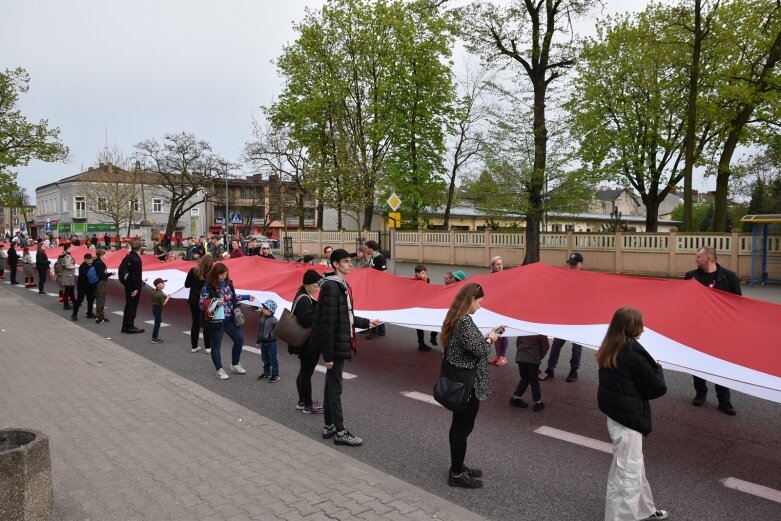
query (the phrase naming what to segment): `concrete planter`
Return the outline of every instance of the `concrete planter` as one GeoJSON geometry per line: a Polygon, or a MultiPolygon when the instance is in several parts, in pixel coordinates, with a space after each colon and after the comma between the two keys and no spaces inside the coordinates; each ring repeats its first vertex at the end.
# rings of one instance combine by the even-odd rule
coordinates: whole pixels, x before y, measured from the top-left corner
{"type": "Polygon", "coordinates": [[[51,467],[48,438],[39,431],[23,429],[5,429],[0,429],[0,519],[4,521],[50,521],[52,517],[52,490],[51,467]]]}

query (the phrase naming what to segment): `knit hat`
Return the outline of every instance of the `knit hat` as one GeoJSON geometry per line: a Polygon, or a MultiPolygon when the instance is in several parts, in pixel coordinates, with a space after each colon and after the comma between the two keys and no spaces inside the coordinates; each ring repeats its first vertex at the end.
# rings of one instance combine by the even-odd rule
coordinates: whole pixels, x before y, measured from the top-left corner
{"type": "Polygon", "coordinates": [[[455,271],[451,273],[451,274],[454,279],[458,281],[462,281],[466,278],[466,274],[462,271],[455,271]]]}
{"type": "Polygon", "coordinates": [[[306,284],[311,284],[319,282],[322,277],[317,271],[309,269],[305,272],[303,278],[303,284],[308,285],[306,284]]]}
{"type": "Polygon", "coordinates": [[[267,309],[271,312],[272,316],[276,312],[277,306],[276,302],[271,299],[269,299],[262,303],[261,307],[267,309]]]}
{"type": "Polygon", "coordinates": [[[302,261],[304,264],[308,264],[312,262],[315,258],[316,257],[310,254],[307,254],[303,256],[302,261]]]}
{"type": "Polygon", "coordinates": [[[332,266],[340,261],[345,258],[352,258],[356,257],[356,253],[349,253],[345,250],[340,248],[341,249],[335,249],[331,254],[330,259],[330,263],[332,266]]]}

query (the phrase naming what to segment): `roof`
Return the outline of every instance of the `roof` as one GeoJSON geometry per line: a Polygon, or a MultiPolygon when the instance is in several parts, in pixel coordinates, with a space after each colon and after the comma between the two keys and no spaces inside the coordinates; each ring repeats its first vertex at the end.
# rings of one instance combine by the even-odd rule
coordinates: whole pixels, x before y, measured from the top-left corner
{"type": "Polygon", "coordinates": [[[596,199],[600,201],[613,201],[618,198],[621,194],[625,192],[625,188],[607,189],[605,190],[597,188],[596,193],[596,199]]]}
{"type": "MultiPolygon", "coordinates": [[[[117,178],[117,174],[123,174],[132,175],[131,172],[114,165],[101,163],[99,167],[91,167],[84,171],[78,174],[63,178],[57,181],[36,187],[36,191],[53,186],[75,182],[114,182],[117,178]]],[[[143,182],[149,184],[160,184],[156,173],[147,171],[142,171],[138,173],[143,176],[143,182]]]]}
{"type": "Polygon", "coordinates": [[[754,215],[747,215],[741,218],[741,222],[760,223],[765,223],[770,224],[777,223],[781,223],[781,214],[758,214],[754,215]]]}

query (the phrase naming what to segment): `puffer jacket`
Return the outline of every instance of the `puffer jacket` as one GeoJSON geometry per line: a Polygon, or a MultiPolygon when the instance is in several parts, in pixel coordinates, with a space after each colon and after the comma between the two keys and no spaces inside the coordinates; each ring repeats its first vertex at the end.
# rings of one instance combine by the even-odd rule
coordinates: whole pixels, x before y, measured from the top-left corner
{"type": "Polygon", "coordinates": [[[666,393],[666,386],[662,369],[638,341],[633,339],[618,353],[616,369],[599,368],[598,406],[600,410],[613,420],[628,428],[635,430],[646,436],[652,431],[651,412],[649,400],[660,397],[666,393]]]}
{"type": "Polygon", "coordinates": [[[317,357],[321,354],[326,363],[338,359],[351,359],[355,340],[355,327],[367,329],[370,323],[369,319],[353,316],[353,305],[348,284],[331,273],[326,277],[321,287],[317,305],[314,312],[311,338],[317,357]],[[349,317],[353,317],[352,324],[349,317]]]}

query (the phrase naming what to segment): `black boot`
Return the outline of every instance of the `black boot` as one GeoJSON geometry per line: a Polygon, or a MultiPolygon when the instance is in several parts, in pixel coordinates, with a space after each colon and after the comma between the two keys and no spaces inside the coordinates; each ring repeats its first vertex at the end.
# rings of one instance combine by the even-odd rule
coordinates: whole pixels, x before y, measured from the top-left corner
{"type": "Polygon", "coordinates": [[[72,308],[72,307],[69,302],[66,301],[63,306],[63,309],[66,310],[71,310],[72,308]]]}

